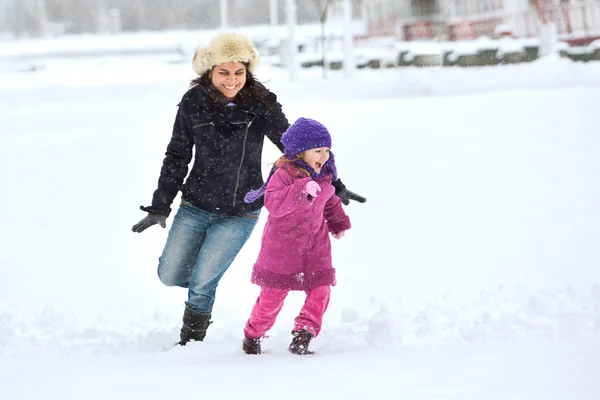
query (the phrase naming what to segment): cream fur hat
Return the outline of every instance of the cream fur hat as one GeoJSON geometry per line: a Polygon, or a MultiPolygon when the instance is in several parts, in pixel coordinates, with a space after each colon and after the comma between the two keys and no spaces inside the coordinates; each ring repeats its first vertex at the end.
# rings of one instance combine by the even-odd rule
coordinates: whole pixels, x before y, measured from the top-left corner
{"type": "Polygon", "coordinates": [[[213,67],[222,63],[232,61],[248,63],[248,70],[253,73],[258,65],[259,57],[258,51],[254,47],[248,37],[235,33],[224,33],[213,38],[206,47],[198,46],[193,59],[193,68],[198,75],[202,75],[213,67]]]}

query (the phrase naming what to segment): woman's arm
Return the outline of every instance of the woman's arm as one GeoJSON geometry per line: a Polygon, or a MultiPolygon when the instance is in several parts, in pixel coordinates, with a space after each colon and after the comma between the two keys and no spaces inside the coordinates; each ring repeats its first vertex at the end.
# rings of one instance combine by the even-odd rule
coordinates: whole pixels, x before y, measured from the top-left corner
{"type": "Polygon", "coordinates": [[[167,148],[158,183],[158,187],[154,193],[151,207],[145,209],[151,213],[168,215],[171,210],[170,206],[178,192],[181,188],[188,171],[188,166],[192,158],[193,146],[194,145],[189,116],[190,96],[188,91],[179,104],[179,106],[173,128],[172,136],[167,148]]]}
{"type": "Polygon", "coordinates": [[[268,100],[272,105],[271,109],[266,113],[267,123],[267,127],[265,134],[279,149],[283,153],[285,148],[281,142],[281,138],[290,125],[284,113],[283,113],[281,104],[277,102],[276,94],[270,93],[268,100]]]}

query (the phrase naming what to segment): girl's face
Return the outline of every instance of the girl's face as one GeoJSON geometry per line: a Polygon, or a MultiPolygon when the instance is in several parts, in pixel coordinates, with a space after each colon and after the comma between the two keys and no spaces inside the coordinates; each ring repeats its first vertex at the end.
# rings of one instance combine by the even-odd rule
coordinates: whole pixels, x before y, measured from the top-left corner
{"type": "Polygon", "coordinates": [[[309,165],[310,165],[317,174],[321,172],[321,170],[324,165],[328,160],[330,156],[330,149],[327,147],[322,147],[320,148],[316,148],[305,151],[302,155],[302,159],[309,165]]]}
{"type": "Polygon", "coordinates": [[[230,62],[221,63],[213,68],[211,74],[211,81],[214,86],[229,99],[233,99],[236,95],[244,86],[246,82],[246,68],[243,63],[230,61],[230,62]]]}

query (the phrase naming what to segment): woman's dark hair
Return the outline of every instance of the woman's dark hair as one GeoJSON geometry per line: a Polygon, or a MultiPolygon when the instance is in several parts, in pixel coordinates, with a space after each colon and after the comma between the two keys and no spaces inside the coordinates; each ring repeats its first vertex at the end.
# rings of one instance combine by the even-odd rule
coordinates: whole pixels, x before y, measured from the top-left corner
{"type": "MultiPolygon", "coordinates": [[[[253,74],[248,69],[249,63],[243,63],[246,68],[246,82],[244,86],[236,95],[232,101],[237,104],[242,105],[247,105],[257,100],[266,103],[267,96],[270,92],[261,82],[257,80],[253,74]]],[[[210,76],[214,67],[199,77],[191,81],[190,87],[200,86],[215,102],[224,105],[230,102],[212,83],[210,76]]]]}

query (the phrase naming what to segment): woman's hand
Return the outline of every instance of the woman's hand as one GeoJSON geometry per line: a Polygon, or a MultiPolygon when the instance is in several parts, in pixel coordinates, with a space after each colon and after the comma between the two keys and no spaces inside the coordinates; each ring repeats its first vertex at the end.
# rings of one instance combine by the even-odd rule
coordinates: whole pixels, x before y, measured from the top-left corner
{"type": "Polygon", "coordinates": [[[166,222],[167,216],[159,214],[149,214],[132,227],[132,231],[138,233],[142,232],[149,227],[156,224],[160,224],[161,227],[164,228],[166,227],[166,222]]]}
{"type": "Polygon", "coordinates": [[[341,200],[344,205],[349,205],[351,199],[360,203],[366,203],[366,198],[359,195],[347,189],[340,179],[336,180],[338,181],[331,182],[335,188],[335,193],[341,200]]]}
{"type": "Polygon", "coordinates": [[[366,202],[366,198],[359,195],[349,190],[345,189],[345,191],[337,195],[341,198],[343,204],[345,205],[349,205],[350,201],[351,200],[356,201],[360,203],[364,203],[366,202]]]}

